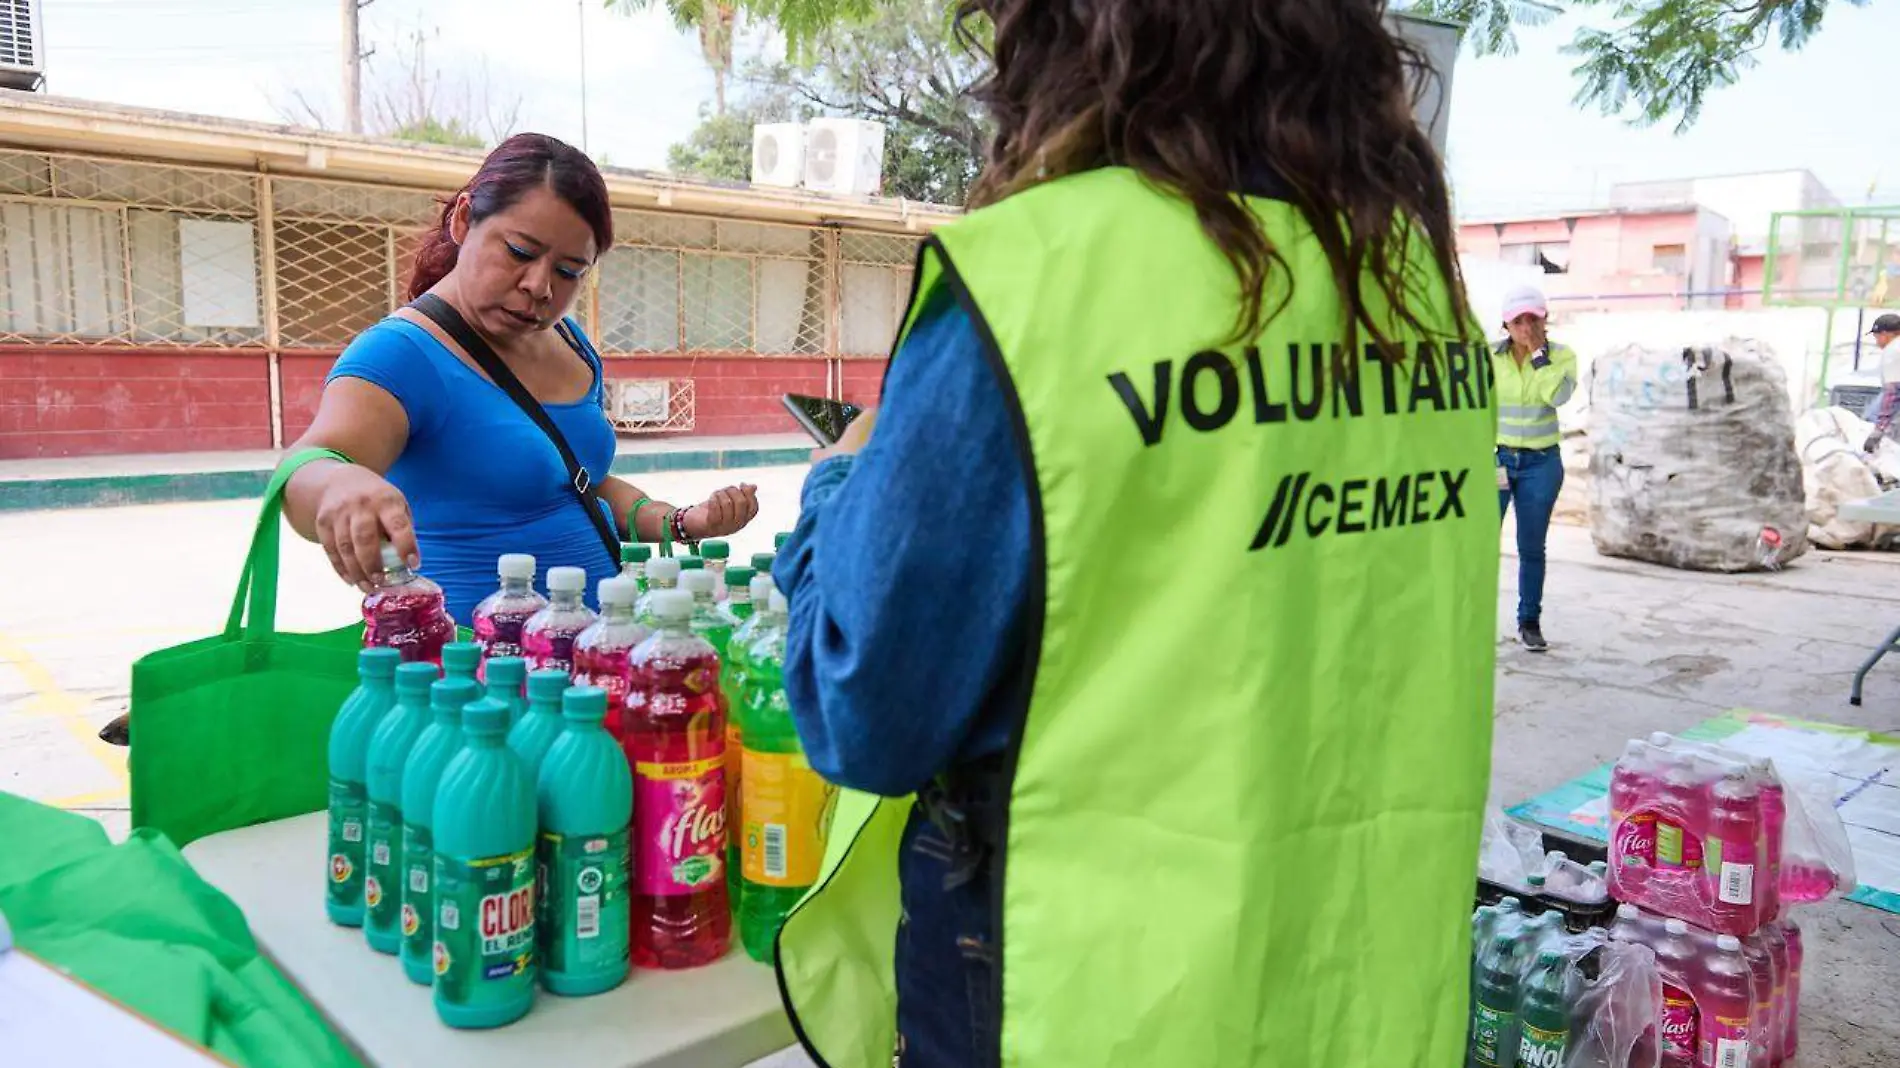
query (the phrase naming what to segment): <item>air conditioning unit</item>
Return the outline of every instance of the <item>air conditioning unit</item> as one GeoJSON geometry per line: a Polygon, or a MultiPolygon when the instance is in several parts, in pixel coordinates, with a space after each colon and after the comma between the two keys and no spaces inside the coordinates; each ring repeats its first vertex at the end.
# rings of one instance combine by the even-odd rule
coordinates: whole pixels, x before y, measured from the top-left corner
{"type": "Polygon", "coordinates": [[[750,180],[757,185],[792,188],[799,186],[804,181],[806,157],[806,132],[803,124],[793,123],[756,124],[753,129],[753,149],[750,180]]]}
{"type": "Polygon", "coordinates": [[[807,125],[805,141],[805,186],[813,191],[833,194],[865,196],[876,195],[881,189],[885,133],[881,124],[872,121],[827,118],[813,120],[807,125]]]}
{"type": "Polygon", "coordinates": [[[0,0],[0,87],[31,92],[40,88],[44,77],[44,51],[42,41],[42,19],[39,0],[0,0]]]}
{"type": "Polygon", "coordinates": [[[612,384],[608,414],[612,422],[622,425],[664,424],[669,419],[671,408],[671,383],[666,380],[616,380],[612,384]]]}

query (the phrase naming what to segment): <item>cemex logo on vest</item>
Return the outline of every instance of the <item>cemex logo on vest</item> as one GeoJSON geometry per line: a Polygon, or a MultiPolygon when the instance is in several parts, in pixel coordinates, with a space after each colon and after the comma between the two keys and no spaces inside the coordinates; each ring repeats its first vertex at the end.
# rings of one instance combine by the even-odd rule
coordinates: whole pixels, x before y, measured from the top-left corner
{"type": "MultiPolygon", "coordinates": [[[[1145,448],[1161,444],[1172,407],[1178,402],[1180,420],[1201,434],[1224,428],[1241,415],[1244,395],[1251,394],[1253,423],[1261,425],[1467,411],[1491,408],[1491,365],[1486,345],[1454,342],[1442,346],[1421,342],[1404,362],[1382,359],[1375,345],[1363,346],[1363,360],[1349,359],[1342,344],[1290,344],[1285,347],[1285,392],[1277,393],[1268,385],[1282,380],[1276,360],[1250,345],[1238,359],[1210,349],[1190,356],[1177,372],[1173,359],[1153,364],[1150,400],[1145,400],[1127,373],[1116,372],[1107,381],[1131,415],[1145,448]]],[[[1280,477],[1251,550],[1284,547],[1297,531],[1309,538],[1357,534],[1466,518],[1465,491],[1472,473],[1468,470],[1429,469],[1336,481],[1316,480],[1311,472],[1292,472],[1280,477]]]]}

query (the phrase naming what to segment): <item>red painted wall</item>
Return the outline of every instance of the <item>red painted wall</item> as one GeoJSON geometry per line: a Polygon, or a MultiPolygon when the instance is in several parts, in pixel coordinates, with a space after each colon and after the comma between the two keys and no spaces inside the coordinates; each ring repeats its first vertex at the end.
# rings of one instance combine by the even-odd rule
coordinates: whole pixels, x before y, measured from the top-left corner
{"type": "Polygon", "coordinates": [[[864,406],[878,403],[881,397],[883,378],[888,361],[884,359],[854,359],[841,361],[842,372],[841,399],[847,402],[864,406]]]}
{"type": "Polygon", "coordinates": [[[0,351],[0,459],[269,448],[270,438],[268,370],[265,356],[258,351],[126,350],[9,347],[0,351]]]}
{"type": "Polygon", "coordinates": [[[696,384],[695,435],[742,435],[797,432],[797,426],[784,411],[780,397],[788,392],[822,396],[827,393],[827,359],[815,358],[609,356],[605,364],[609,378],[639,378],[694,379],[696,384]]]}
{"type": "MultiPolygon", "coordinates": [[[[122,350],[0,347],[0,459],[270,448],[268,358],[260,351],[122,350]]],[[[609,356],[606,365],[609,378],[693,378],[696,383],[696,437],[796,432],[779,401],[783,393],[827,394],[831,380],[828,359],[815,358],[609,356]]],[[[285,443],[296,441],[313,419],[335,351],[285,351],[279,359],[285,443]]],[[[858,404],[875,403],[881,393],[884,359],[838,360],[842,398],[858,404]]]]}

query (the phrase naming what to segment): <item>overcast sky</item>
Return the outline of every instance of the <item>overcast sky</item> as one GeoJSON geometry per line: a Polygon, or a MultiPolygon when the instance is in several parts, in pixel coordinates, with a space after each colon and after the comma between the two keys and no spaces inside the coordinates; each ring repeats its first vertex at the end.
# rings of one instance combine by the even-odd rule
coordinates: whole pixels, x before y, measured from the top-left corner
{"type": "MultiPolygon", "coordinates": [[[[1897,95],[1881,61],[1900,39],[1900,3],[1857,8],[1832,4],[1825,29],[1802,54],[1767,53],[1741,84],[1713,95],[1696,129],[1677,137],[1669,124],[1643,130],[1574,106],[1571,61],[1558,52],[1575,27],[1571,21],[1524,33],[1518,56],[1460,60],[1453,99],[1449,159],[1461,210],[1474,214],[1590,206],[1603,200],[1611,182],[1806,167],[1816,172],[1845,202],[1863,202],[1871,181],[1881,184],[1883,201],[1900,201],[1900,161],[1889,147],[1897,95]]],[[[363,10],[363,41],[379,51],[367,64],[366,84],[389,75],[405,38],[419,29],[429,34],[429,56],[467,81],[485,75],[501,99],[522,99],[521,125],[582,143],[582,41],[586,59],[586,146],[597,156],[622,166],[661,168],[669,145],[690,132],[712,89],[694,38],[677,32],[658,11],[631,18],[609,14],[594,0],[376,0],[363,10]]],[[[44,0],[49,91],[59,95],[267,121],[283,121],[294,90],[337,113],[341,30],[341,0],[44,0]]]]}

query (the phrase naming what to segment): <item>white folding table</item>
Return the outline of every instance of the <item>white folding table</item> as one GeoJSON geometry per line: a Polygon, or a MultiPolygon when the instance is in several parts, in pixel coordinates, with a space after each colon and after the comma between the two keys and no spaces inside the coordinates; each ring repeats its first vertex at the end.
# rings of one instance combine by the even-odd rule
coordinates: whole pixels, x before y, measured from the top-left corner
{"type": "Polygon", "coordinates": [[[196,871],[241,907],[261,948],[326,1017],[346,1042],[368,1063],[379,1068],[521,1068],[525,1065],[558,1064],[566,1068],[738,1068],[782,1051],[793,1042],[771,969],[737,952],[710,967],[678,972],[636,971],[613,992],[586,998],[562,998],[539,991],[532,1013],[512,1026],[486,1031],[455,1031],[441,1024],[433,1012],[430,989],[407,981],[396,959],[370,951],[360,930],[335,927],[326,919],[323,902],[328,815],[317,813],[213,835],[183,850],[196,871]]]}

